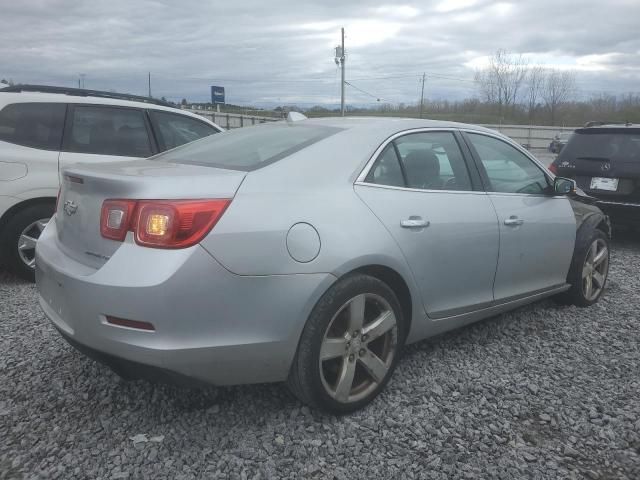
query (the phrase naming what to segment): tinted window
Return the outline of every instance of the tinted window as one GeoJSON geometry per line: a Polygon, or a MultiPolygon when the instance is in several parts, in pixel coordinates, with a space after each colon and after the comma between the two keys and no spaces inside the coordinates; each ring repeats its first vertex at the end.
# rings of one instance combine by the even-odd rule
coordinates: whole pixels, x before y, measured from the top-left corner
{"type": "Polygon", "coordinates": [[[55,103],[22,103],[8,105],[0,111],[0,140],[16,144],[47,150],[60,150],[66,105],[55,103]]]}
{"type": "Polygon", "coordinates": [[[489,179],[488,191],[506,193],[516,193],[539,194],[546,192],[549,186],[547,178],[543,171],[528,157],[512,146],[496,138],[478,134],[467,134],[477,153],[489,179]]]}
{"type": "Polygon", "coordinates": [[[137,157],[147,157],[151,155],[151,148],[145,123],[143,111],[135,109],[95,106],[76,106],[73,110],[70,135],[67,141],[69,151],[83,153],[137,157]]]}
{"type": "Polygon", "coordinates": [[[452,132],[427,132],[407,135],[394,140],[400,153],[407,180],[408,187],[433,190],[472,190],[470,179],[463,156],[452,132]]]}
{"type": "Polygon", "coordinates": [[[631,131],[611,133],[603,130],[587,130],[583,131],[577,131],[571,138],[561,153],[560,159],[568,158],[575,159],[604,159],[612,161],[640,161],[640,131],[631,131]]]}
{"type": "Polygon", "coordinates": [[[404,187],[405,183],[400,165],[393,144],[389,144],[382,153],[368,174],[365,181],[371,183],[383,185],[396,186],[404,187]]]}
{"type": "Polygon", "coordinates": [[[202,121],[183,115],[159,111],[151,111],[150,113],[160,141],[163,150],[171,149],[218,132],[214,127],[202,121]]]}
{"type": "Polygon", "coordinates": [[[182,146],[157,156],[157,160],[180,163],[194,164],[243,170],[252,170],[267,165],[292,154],[342,130],[342,129],[318,125],[278,122],[276,123],[243,128],[219,133],[182,146]]]}

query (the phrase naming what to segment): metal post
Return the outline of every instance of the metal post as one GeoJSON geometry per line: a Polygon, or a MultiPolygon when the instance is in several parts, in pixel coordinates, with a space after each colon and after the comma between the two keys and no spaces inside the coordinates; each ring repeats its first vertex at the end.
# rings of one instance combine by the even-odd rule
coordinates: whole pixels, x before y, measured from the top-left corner
{"type": "Polygon", "coordinates": [[[344,28],[341,28],[341,37],[342,39],[341,44],[341,48],[342,48],[340,61],[341,65],[341,116],[345,117],[345,56],[344,33],[344,28]]]}
{"type": "Polygon", "coordinates": [[[148,95],[151,99],[151,82],[150,71],[148,74],[148,95]]]}
{"type": "Polygon", "coordinates": [[[421,100],[420,103],[420,118],[423,118],[423,113],[424,95],[425,75],[425,73],[423,73],[422,80],[421,100]]]}

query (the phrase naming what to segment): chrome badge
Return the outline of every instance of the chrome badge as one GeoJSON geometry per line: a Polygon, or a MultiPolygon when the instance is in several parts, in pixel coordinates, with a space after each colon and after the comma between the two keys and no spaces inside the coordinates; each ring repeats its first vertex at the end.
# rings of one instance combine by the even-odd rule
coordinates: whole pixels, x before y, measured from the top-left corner
{"type": "Polygon", "coordinates": [[[71,200],[65,200],[63,208],[65,213],[70,216],[76,213],[77,209],[78,209],[78,205],[76,204],[71,200]]]}

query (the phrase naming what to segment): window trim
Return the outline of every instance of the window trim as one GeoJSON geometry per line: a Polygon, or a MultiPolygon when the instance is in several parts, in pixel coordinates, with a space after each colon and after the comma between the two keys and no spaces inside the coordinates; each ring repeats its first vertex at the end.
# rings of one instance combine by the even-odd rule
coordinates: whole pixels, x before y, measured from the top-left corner
{"type": "Polygon", "coordinates": [[[542,173],[545,177],[550,187],[553,186],[555,176],[550,173],[543,164],[520,145],[498,133],[481,131],[468,128],[462,128],[460,133],[468,148],[472,159],[479,172],[484,191],[491,195],[510,196],[521,196],[551,198],[566,198],[566,195],[555,195],[548,193],[540,193],[496,192],[492,191],[488,188],[491,184],[485,168],[468,134],[475,134],[489,137],[502,142],[512,147],[531,161],[542,173]]]}
{"type": "MultiPolygon", "coordinates": [[[[354,185],[359,185],[398,190],[418,192],[443,193],[468,194],[486,194],[484,186],[475,170],[475,163],[470,154],[468,147],[459,133],[461,129],[448,127],[423,127],[404,130],[396,133],[390,136],[382,142],[375,151],[355,180],[354,185]],[[367,176],[380,156],[388,145],[398,138],[408,135],[419,133],[434,133],[437,132],[447,132],[452,134],[459,148],[468,173],[471,184],[471,190],[453,190],[431,189],[421,189],[409,187],[402,187],[372,183],[366,181],[367,176]]],[[[397,157],[399,154],[394,142],[394,148],[397,157]]],[[[401,161],[399,162],[404,174],[404,168],[401,161]]]]}
{"type": "Polygon", "coordinates": [[[1,112],[8,107],[14,105],[36,104],[39,105],[62,105],[64,108],[64,113],[62,117],[62,130],[59,143],[57,144],[57,148],[49,148],[23,144],[23,143],[12,142],[7,140],[0,140],[1,141],[12,145],[44,151],[60,152],[64,143],[64,135],[68,113],[68,104],[62,102],[40,101],[16,101],[14,102],[8,103],[0,108],[0,112],[1,112]]]}
{"type": "Polygon", "coordinates": [[[121,155],[103,154],[99,153],[77,152],[70,149],[71,133],[76,108],[81,107],[93,107],[113,109],[135,110],[142,114],[145,127],[147,133],[151,154],[147,157],[127,157],[128,158],[149,158],[159,153],[158,146],[155,136],[152,131],[149,119],[146,113],[146,109],[137,107],[106,104],[84,103],[68,103],[66,114],[61,148],[60,152],[88,155],[97,155],[115,157],[125,157],[121,155]]]}
{"type": "Polygon", "coordinates": [[[196,122],[204,125],[210,128],[214,131],[213,135],[220,133],[223,131],[214,125],[200,119],[181,113],[151,108],[146,109],[146,114],[158,148],[158,153],[170,150],[166,145],[156,118],[153,117],[155,113],[162,113],[179,116],[190,119],[196,122]]]}

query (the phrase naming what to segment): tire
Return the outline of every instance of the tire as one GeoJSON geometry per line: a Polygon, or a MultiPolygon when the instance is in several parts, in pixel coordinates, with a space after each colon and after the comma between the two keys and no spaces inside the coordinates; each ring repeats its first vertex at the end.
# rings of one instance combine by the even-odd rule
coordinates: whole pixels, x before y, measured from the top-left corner
{"type": "Polygon", "coordinates": [[[55,203],[41,203],[29,206],[15,213],[5,226],[0,235],[0,247],[5,265],[9,271],[26,280],[33,282],[35,278],[35,242],[22,242],[24,248],[20,248],[22,234],[30,239],[37,240],[46,223],[54,213],[55,203]],[[28,264],[26,260],[34,260],[28,264]]]}
{"type": "Polygon", "coordinates": [[[555,297],[558,303],[574,305],[580,307],[587,307],[596,303],[603,294],[608,276],[610,253],[609,239],[605,233],[598,229],[592,229],[578,237],[567,280],[571,286],[569,290],[555,297]],[[595,256],[603,255],[594,263],[594,248],[596,248],[595,256]],[[593,272],[593,269],[600,275],[599,280],[593,272]],[[585,275],[590,275],[589,281],[585,275]],[[590,283],[591,291],[587,288],[590,283]]]}
{"type": "Polygon", "coordinates": [[[384,388],[393,373],[404,344],[405,334],[405,322],[399,302],[395,294],[385,283],[371,276],[360,274],[352,274],[338,281],[320,299],[310,315],[303,331],[287,382],[290,389],[301,401],[312,407],[336,414],[346,414],[361,408],[373,400],[384,388]],[[326,358],[321,361],[321,353],[326,358]]]}

